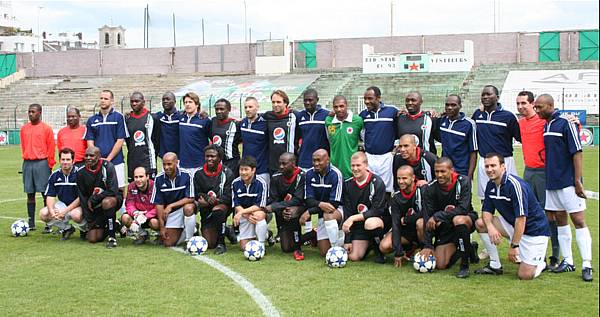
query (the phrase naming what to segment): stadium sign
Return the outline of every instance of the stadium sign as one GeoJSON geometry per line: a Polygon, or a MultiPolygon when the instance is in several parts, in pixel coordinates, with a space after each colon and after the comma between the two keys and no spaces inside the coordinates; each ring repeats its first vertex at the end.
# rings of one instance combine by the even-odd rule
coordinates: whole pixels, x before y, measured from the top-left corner
{"type": "Polygon", "coordinates": [[[581,125],[586,125],[586,118],[587,114],[586,110],[559,110],[559,113],[566,115],[571,115],[578,118],[580,122],[581,125]]]}
{"type": "Polygon", "coordinates": [[[9,144],[8,143],[8,135],[6,131],[0,131],[0,146],[9,144]]]}
{"type": "Polygon", "coordinates": [[[400,59],[398,55],[394,54],[375,54],[373,47],[367,44],[363,44],[363,73],[399,73],[401,68],[400,63],[400,59]]]}
{"type": "Polygon", "coordinates": [[[469,72],[474,64],[474,46],[472,41],[466,40],[464,42],[464,48],[463,52],[433,53],[429,54],[429,72],[469,72]]]}
{"type": "Polygon", "coordinates": [[[580,140],[582,145],[587,146],[593,145],[594,138],[593,133],[590,129],[584,128],[580,131],[580,140]]]}

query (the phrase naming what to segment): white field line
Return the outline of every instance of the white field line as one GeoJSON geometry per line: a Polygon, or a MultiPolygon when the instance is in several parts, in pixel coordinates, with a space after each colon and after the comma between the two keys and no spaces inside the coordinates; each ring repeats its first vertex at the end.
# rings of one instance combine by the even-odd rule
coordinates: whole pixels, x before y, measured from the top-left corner
{"type": "MultiPolygon", "coordinates": [[[[238,273],[223,265],[217,261],[205,256],[193,256],[193,258],[206,264],[219,271],[225,275],[238,285],[251,296],[251,297],[259,306],[265,316],[273,317],[282,315],[265,295],[248,280],[238,273]]],[[[172,250],[185,254],[185,251],[180,247],[171,247],[172,250]]]]}
{"type": "Polygon", "coordinates": [[[600,196],[599,198],[599,194],[598,192],[588,191],[586,189],[585,193],[588,199],[589,199],[599,200],[600,196]]]}
{"type": "Polygon", "coordinates": [[[26,198],[27,197],[23,197],[21,198],[16,198],[4,200],[0,200],[0,204],[10,202],[25,200],[26,198]]]}

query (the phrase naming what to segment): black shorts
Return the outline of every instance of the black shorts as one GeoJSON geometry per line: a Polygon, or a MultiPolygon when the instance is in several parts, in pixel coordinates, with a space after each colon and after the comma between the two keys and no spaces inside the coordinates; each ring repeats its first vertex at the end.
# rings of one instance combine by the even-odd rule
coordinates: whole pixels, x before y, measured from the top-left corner
{"type": "Polygon", "coordinates": [[[299,217],[293,218],[289,220],[285,220],[283,216],[283,211],[279,211],[277,212],[273,212],[275,215],[277,227],[278,231],[284,232],[290,232],[301,229],[300,228],[299,219],[299,217]]]}
{"type": "MultiPolygon", "coordinates": [[[[106,227],[107,223],[107,218],[104,212],[101,208],[96,208],[92,211],[90,211],[86,208],[84,208],[84,215],[90,229],[102,229],[106,227]]],[[[117,212],[117,210],[122,206],[123,202],[123,198],[121,194],[117,194],[116,199],[117,197],[117,204],[115,208],[117,212]]],[[[115,221],[116,219],[116,212],[115,213],[115,221]]]]}
{"type": "Polygon", "coordinates": [[[401,237],[403,237],[408,241],[412,243],[413,242],[418,242],[418,236],[417,232],[416,227],[415,225],[402,225],[401,228],[401,237]]]}
{"type": "MultiPolygon", "coordinates": [[[[354,222],[350,229],[349,236],[350,234],[350,241],[359,240],[370,240],[373,236],[371,231],[364,229],[364,220],[359,222],[354,222]]],[[[386,233],[391,229],[392,225],[391,217],[378,217],[383,221],[384,225],[383,232],[386,233]]]]}
{"type": "MultiPolygon", "coordinates": [[[[456,232],[453,225],[450,223],[443,223],[435,230],[435,242],[434,246],[437,247],[437,246],[451,243],[455,243],[457,239],[456,232]]],[[[473,224],[469,233],[473,233],[475,230],[475,222],[478,218],[478,215],[474,212],[469,212],[468,216],[469,216],[473,224]]]]}
{"type": "Polygon", "coordinates": [[[224,211],[213,211],[207,208],[197,208],[201,218],[200,221],[202,229],[215,228],[219,228],[225,222],[227,218],[230,213],[230,210],[224,211]]]}

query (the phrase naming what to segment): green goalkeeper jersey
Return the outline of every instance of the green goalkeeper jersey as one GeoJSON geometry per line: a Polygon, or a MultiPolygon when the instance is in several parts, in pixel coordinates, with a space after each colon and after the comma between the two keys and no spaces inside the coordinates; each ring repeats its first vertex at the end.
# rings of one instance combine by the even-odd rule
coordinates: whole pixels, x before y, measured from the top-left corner
{"type": "Polygon", "coordinates": [[[363,119],[359,116],[354,114],[350,110],[346,119],[340,122],[336,117],[327,117],[325,124],[330,145],[331,159],[331,163],[341,171],[345,179],[351,177],[352,175],[350,164],[351,157],[358,149],[360,134],[363,128],[363,119]]]}

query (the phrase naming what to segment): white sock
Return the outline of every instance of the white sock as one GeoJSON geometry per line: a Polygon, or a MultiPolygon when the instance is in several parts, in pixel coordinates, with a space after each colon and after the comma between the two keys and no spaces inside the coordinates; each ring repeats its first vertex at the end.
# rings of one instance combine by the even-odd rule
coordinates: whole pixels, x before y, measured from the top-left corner
{"type": "Polygon", "coordinates": [[[491,242],[490,238],[488,233],[479,233],[480,237],[486,248],[490,259],[490,260],[489,264],[491,268],[498,269],[502,267],[500,260],[500,259],[496,245],[491,242]]]}
{"type": "Polygon", "coordinates": [[[324,221],[324,223],[331,246],[335,246],[337,242],[338,238],[338,224],[336,220],[326,220],[328,221],[324,221]]]}
{"type": "Polygon", "coordinates": [[[255,224],[255,231],[257,236],[257,240],[262,243],[266,241],[268,234],[268,226],[266,220],[261,220],[255,224]]]}
{"type": "Polygon", "coordinates": [[[305,221],[304,232],[305,233],[311,232],[313,228],[312,227],[312,221],[307,221],[306,223],[305,221]]]}
{"type": "Polygon", "coordinates": [[[537,266],[536,269],[534,276],[534,278],[537,278],[543,271],[546,267],[546,264],[547,263],[543,262],[537,266]]]}
{"type": "Polygon", "coordinates": [[[592,239],[588,227],[583,227],[585,228],[575,229],[576,236],[576,240],[580,253],[582,260],[582,264],[583,268],[592,267],[591,263],[592,257],[592,239]]]}
{"type": "Polygon", "coordinates": [[[184,219],[185,241],[189,240],[195,234],[196,216],[194,215],[191,216],[185,216],[184,219]]]}
{"type": "MultiPolygon", "coordinates": [[[[564,261],[573,266],[573,261],[571,245],[572,241],[572,235],[569,224],[565,226],[557,226],[559,244],[561,252],[563,256],[564,261]]],[[[591,256],[591,251],[590,254],[591,256]]]]}

